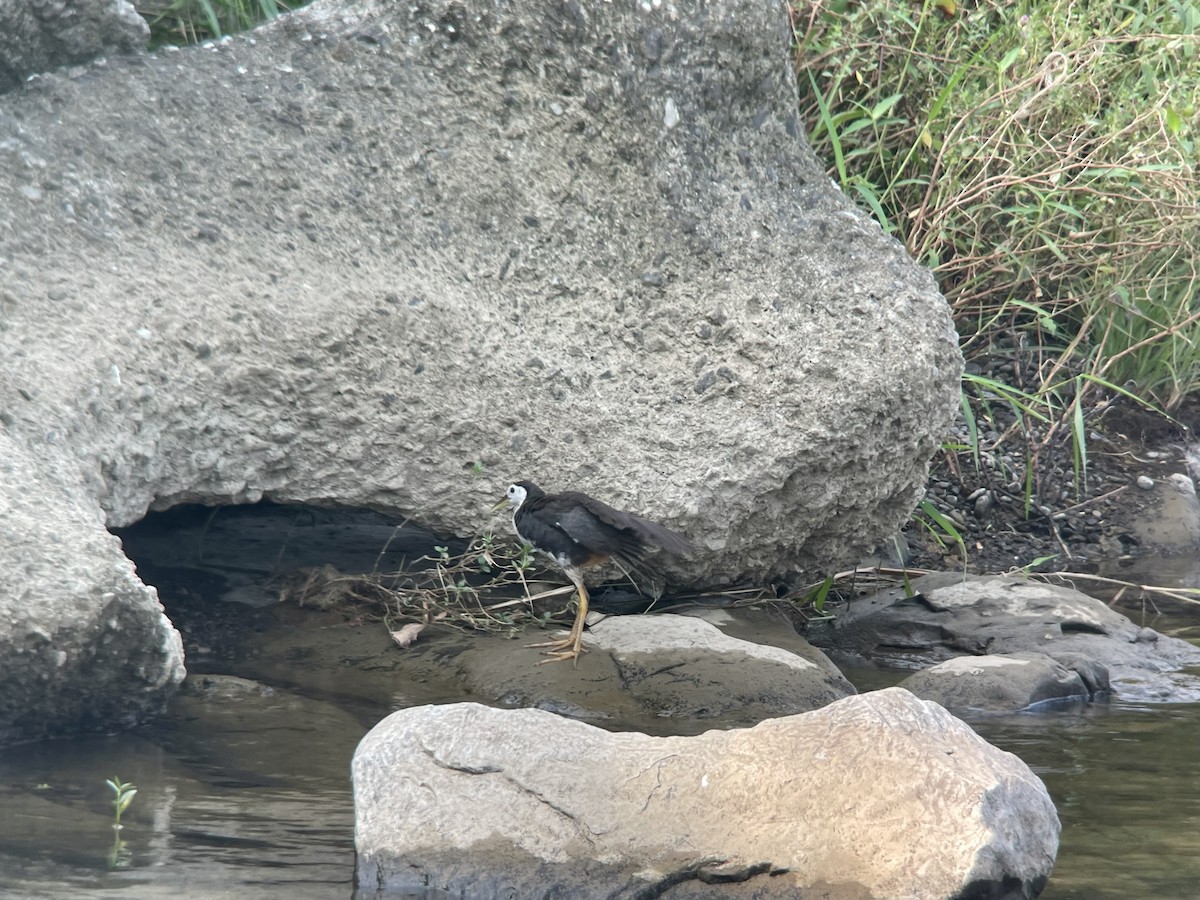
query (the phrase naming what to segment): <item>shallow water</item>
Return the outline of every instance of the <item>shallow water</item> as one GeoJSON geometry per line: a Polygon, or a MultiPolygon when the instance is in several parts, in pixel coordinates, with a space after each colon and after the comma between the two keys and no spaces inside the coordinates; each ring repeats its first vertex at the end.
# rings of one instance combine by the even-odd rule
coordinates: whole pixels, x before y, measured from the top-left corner
{"type": "MultiPolygon", "coordinates": [[[[0,761],[4,814],[0,822],[0,896],[40,898],[218,898],[222,897],[307,898],[351,897],[353,869],[353,819],[346,764],[333,768],[325,775],[293,776],[288,768],[297,754],[294,734],[246,735],[242,747],[235,741],[222,756],[220,767],[211,753],[175,750],[155,732],[26,746],[6,751],[0,761]],[[116,774],[139,790],[123,819],[124,852],[114,868],[111,795],[103,781],[116,774]],[[229,763],[244,749],[262,762],[272,761],[279,775],[229,763]]],[[[341,740],[335,751],[347,761],[352,748],[341,736],[323,735],[316,740],[341,740]]]]}
{"type": "MultiPolygon", "coordinates": [[[[5,815],[0,818],[0,895],[18,897],[129,898],[351,898],[353,893],[353,816],[348,771],[351,754],[367,723],[325,727],[238,729],[216,714],[215,721],[170,722],[134,734],[14,748],[0,756],[0,787],[5,815]],[[103,779],[117,774],[140,790],[124,820],[127,852],[121,868],[112,869],[107,858],[113,846],[110,798],[103,779]]],[[[1076,712],[1002,717],[973,723],[985,738],[1025,759],[1046,783],[1059,810],[1064,829],[1058,863],[1044,897],[1053,900],[1093,898],[1194,898],[1200,891],[1200,705],[1136,706],[1116,702],[1076,712]]]]}
{"type": "Polygon", "coordinates": [[[1043,780],[1057,805],[1063,828],[1057,864],[1043,897],[1047,900],[1090,900],[1094,898],[1194,898],[1200,895],[1200,776],[1200,704],[1146,707],[1115,703],[1091,708],[1079,715],[1030,716],[973,724],[987,740],[1023,758],[1043,780]]]}
{"type": "MultiPolygon", "coordinates": [[[[191,681],[204,682],[198,671],[246,676],[276,688],[265,692],[249,684],[253,703],[217,692],[180,697],[164,720],[131,734],[21,746],[0,752],[0,898],[176,898],[180,900],[353,898],[353,812],[348,768],[355,745],[372,724],[400,706],[465,699],[440,686],[399,682],[387,669],[350,665],[329,671],[304,673],[306,658],[294,658],[262,634],[267,651],[254,654],[195,653],[191,681]],[[138,786],[138,793],[123,819],[119,852],[114,852],[111,795],[104,782],[115,775],[138,786]]],[[[1058,863],[1043,897],[1052,900],[1095,898],[1195,898],[1200,889],[1200,704],[1142,705],[1117,701],[1076,710],[981,719],[971,723],[985,738],[1023,758],[1044,779],[1064,825],[1058,863]]],[[[1195,641],[1200,616],[1185,606],[1163,617],[1140,605],[1123,610],[1138,622],[1195,641]]],[[[884,685],[904,676],[877,672],[855,680],[861,690],[884,685]]],[[[355,639],[351,629],[329,629],[341,653],[355,639]]],[[[263,595],[252,578],[233,585],[237,593],[263,595]]],[[[200,544],[176,541],[198,558],[200,544]]]]}

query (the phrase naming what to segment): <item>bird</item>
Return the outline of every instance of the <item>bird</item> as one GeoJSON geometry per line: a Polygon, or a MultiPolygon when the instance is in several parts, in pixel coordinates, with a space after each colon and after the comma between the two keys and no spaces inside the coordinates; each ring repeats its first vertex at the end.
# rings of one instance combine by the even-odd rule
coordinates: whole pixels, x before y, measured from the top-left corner
{"type": "Polygon", "coordinates": [[[575,665],[582,651],[582,633],[588,611],[589,597],[582,570],[613,559],[629,570],[648,572],[646,560],[656,547],[674,555],[684,555],[694,548],[687,539],[656,523],[635,514],[618,510],[582,492],[572,491],[548,494],[531,481],[516,481],[507,488],[506,497],[496,507],[501,508],[506,503],[511,507],[513,526],[517,536],[559,566],[575,586],[579,599],[575,622],[566,640],[529,645],[546,648],[543,663],[571,659],[575,665]]]}

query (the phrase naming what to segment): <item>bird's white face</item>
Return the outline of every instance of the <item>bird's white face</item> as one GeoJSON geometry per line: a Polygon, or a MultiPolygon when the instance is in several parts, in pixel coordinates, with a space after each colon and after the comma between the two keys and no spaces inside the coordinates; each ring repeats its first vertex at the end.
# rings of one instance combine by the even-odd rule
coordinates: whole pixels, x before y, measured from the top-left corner
{"type": "Polygon", "coordinates": [[[507,490],[507,500],[510,506],[514,509],[519,508],[526,498],[527,492],[525,488],[517,484],[511,484],[507,490]]]}

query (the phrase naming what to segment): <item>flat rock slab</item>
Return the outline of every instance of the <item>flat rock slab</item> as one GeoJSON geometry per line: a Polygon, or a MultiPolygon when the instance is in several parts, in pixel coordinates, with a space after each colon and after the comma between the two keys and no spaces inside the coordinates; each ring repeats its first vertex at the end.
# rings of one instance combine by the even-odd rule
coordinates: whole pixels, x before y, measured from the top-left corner
{"type": "Polygon", "coordinates": [[[501,705],[539,708],[608,727],[691,734],[713,727],[746,727],[765,719],[813,710],[855,693],[855,689],[821,652],[805,642],[783,618],[741,610],[707,615],[722,622],[723,628],[758,630],[759,641],[731,636],[715,625],[698,617],[667,614],[597,617],[584,636],[585,653],[575,666],[563,661],[539,665],[539,650],[523,645],[545,638],[546,633],[526,629],[520,642],[474,638],[440,669],[443,680],[449,669],[471,695],[501,705]],[[762,643],[769,639],[785,647],[762,643]]]}
{"type": "MultiPolygon", "coordinates": [[[[1193,479],[1183,473],[1172,473],[1159,481],[1151,483],[1151,496],[1143,501],[1147,509],[1132,522],[1132,533],[1142,545],[1154,548],[1154,556],[1177,554],[1194,561],[1200,553],[1200,502],[1193,479]]],[[[1190,451],[1200,459],[1200,448],[1194,448],[1190,451]]]]}
{"type": "Polygon", "coordinates": [[[831,623],[810,626],[807,636],[813,643],[831,653],[898,668],[921,669],[961,656],[981,657],[1031,652],[1052,658],[1080,675],[1090,691],[1102,690],[1106,671],[1114,693],[1126,699],[1183,701],[1200,699],[1200,678],[1183,670],[1200,665],[1200,648],[1137,625],[1101,601],[1080,592],[1020,576],[968,576],[954,573],[921,577],[911,582],[915,595],[907,598],[899,588],[852,600],[831,623]]]}
{"type": "Polygon", "coordinates": [[[496,710],[472,704],[412,708],[395,713],[377,725],[360,743],[353,761],[359,884],[361,889],[443,891],[456,896],[580,897],[794,897],[819,887],[824,897],[1034,897],[1045,883],[1057,852],[1059,820],[1043,784],[1019,758],[991,746],[940,707],[896,688],[844,699],[812,713],[765,721],[750,729],[661,738],[605,731],[537,710],[496,710]]]}

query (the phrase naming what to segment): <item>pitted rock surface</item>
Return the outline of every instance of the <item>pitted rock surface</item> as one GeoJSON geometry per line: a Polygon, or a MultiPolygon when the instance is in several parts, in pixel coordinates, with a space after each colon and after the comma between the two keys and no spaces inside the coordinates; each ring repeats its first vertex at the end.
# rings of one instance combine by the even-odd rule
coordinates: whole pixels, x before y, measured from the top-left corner
{"type": "Polygon", "coordinates": [[[3,575],[0,586],[0,744],[69,733],[78,730],[111,732],[161,710],[167,695],[184,677],[182,641],[161,608],[154,588],[143,585],[117,539],[105,531],[93,497],[56,472],[46,473],[38,459],[0,430],[0,548],[3,575]]]}
{"type": "MultiPolygon", "coordinates": [[[[0,484],[53,517],[75,515],[48,484],[55,481],[86,510],[77,520],[94,532],[182,502],[306,501],[405,512],[440,532],[466,534],[487,526],[486,508],[513,477],[534,477],[549,490],[580,489],[684,532],[701,550],[666,570],[675,585],[736,582],[851,561],[907,518],[958,401],[961,358],[947,308],[929,276],[832,186],[798,131],[784,4],[532,4],[508,5],[322,3],[231,41],[40,78],[0,98],[0,437],[36,461],[32,476],[0,484]]],[[[59,577],[19,521],[0,563],[29,558],[34,591],[59,577]]]]}
{"type": "Polygon", "coordinates": [[[1043,784],[1021,759],[990,746],[943,708],[893,688],[843,699],[813,712],[764,721],[753,728],[682,737],[654,737],[632,732],[611,733],[538,710],[493,710],[472,703],[417,707],[395,713],[375,726],[361,742],[353,759],[358,884],[398,891],[421,889],[476,896],[669,897],[1035,897],[1046,883],[1058,846],[1059,819],[1043,784]]]}

